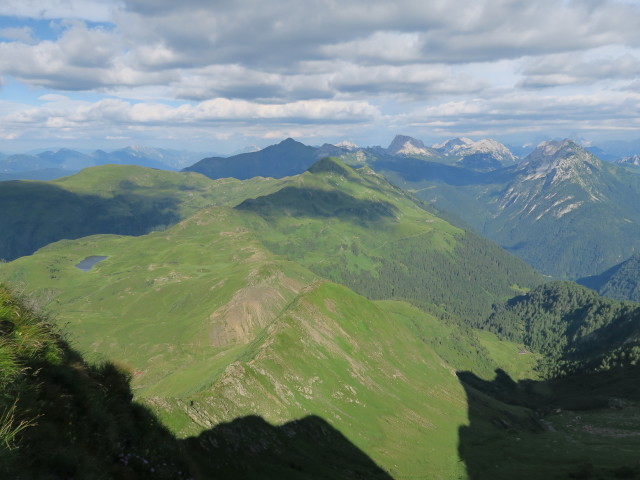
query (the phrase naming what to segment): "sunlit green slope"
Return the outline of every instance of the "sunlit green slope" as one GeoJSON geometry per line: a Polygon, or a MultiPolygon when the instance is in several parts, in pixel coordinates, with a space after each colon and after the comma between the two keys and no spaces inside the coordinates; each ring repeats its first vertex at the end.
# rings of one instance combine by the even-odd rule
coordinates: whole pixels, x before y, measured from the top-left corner
{"type": "Polygon", "coordinates": [[[250,341],[315,276],[296,264],[278,259],[267,253],[236,219],[232,211],[223,206],[200,212],[166,232],[156,232],[142,237],[94,236],[72,241],[61,241],[44,248],[32,256],[21,258],[4,266],[1,276],[13,284],[35,291],[42,304],[55,315],[63,316],[79,349],[86,354],[98,353],[125,362],[135,373],[135,386],[143,396],[149,388],[157,393],[177,395],[195,390],[217,372],[212,363],[226,364],[233,349],[250,341]],[[91,254],[108,257],[87,273],[73,266],[91,254]]]}
{"type": "MultiPolygon", "coordinates": [[[[274,195],[287,195],[295,185],[304,185],[300,200],[311,187],[319,202],[282,202],[282,217],[271,219],[248,208],[213,207],[201,210],[170,229],[138,237],[100,235],[54,243],[31,255],[0,266],[0,278],[28,291],[65,326],[76,349],[93,359],[112,359],[131,372],[135,397],[152,407],[175,433],[207,435],[211,426],[256,414],[277,426],[313,414],[325,420],[394,477],[449,478],[465,474],[458,455],[458,428],[466,423],[468,406],[464,390],[454,372],[466,368],[486,378],[509,357],[518,358],[518,347],[512,345],[510,354],[500,351],[492,340],[480,342],[471,332],[442,322],[404,303],[387,301],[375,303],[340,286],[323,280],[303,266],[273,252],[278,238],[287,239],[287,221],[308,222],[308,232],[292,223],[290,240],[313,241],[289,257],[326,258],[338,241],[352,238],[361,244],[363,254],[350,252],[371,273],[389,251],[401,249],[393,242],[413,236],[451,266],[458,261],[455,252],[463,232],[442,221],[372,173],[361,174],[330,160],[300,177],[292,179],[274,195]],[[74,266],[87,256],[107,256],[86,273],[74,266]],[[327,240],[319,234],[323,221],[329,226],[327,240]],[[305,215],[287,215],[287,210],[299,208],[305,215]],[[306,215],[309,207],[325,213],[306,215]],[[351,237],[358,232],[365,240],[351,237]]],[[[504,294],[510,291],[510,280],[505,282],[504,294]]]]}
{"type": "Polygon", "coordinates": [[[424,208],[414,197],[391,185],[382,177],[366,167],[356,171],[336,159],[324,158],[302,175],[293,177],[279,190],[271,194],[247,200],[237,206],[236,210],[247,214],[246,221],[270,250],[301,263],[322,276],[346,285],[369,298],[380,299],[390,298],[405,299],[422,308],[435,312],[443,311],[465,318],[478,318],[489,313],[493,302],[511,297],[521,287],[529,287],[541,281],[541,277],[523,262],[510,255],[489,241],[452,225],[424,208]]]}
{"type": "MultiPolygon", "coordinates": [[[[548,476],[555,470],[566,475],[579,472],[585,459],[593,460],[597,472],[612,472],[616,467],[632,468],[633,441],[599,435],[596,449],[580,427],[578,442],[570,410],[587,392],[583,386],[549,383],[538,378],[533,368],[540,357],[530,346],[501,341],[489,332],[475,332],[462,323],[441,320],[451,314],[464,321],[479,316],[496,301],[537,280],[536,274],[503,252],[448,224],[368,170],[356,171],[334,160],[323,160],[303,175],[283,180],[278,189],[233,208],[221,206],[202,209],[171,228],[138,237],[100,235],[58,242],[0,267],[0,279],[32,293],[32,299],[54,314],[78,350],[93,359],[112,359],[131,373],[134,396],[154,410],[175,435],[195,436],[186,441],[198,467],[232,479],[240,472],[248,478],[310,478],[323,460],[289,448],[282,438],[291,438],[298,446],[314,444],[312,431],[336,432],[393,478],[536,478],[526,473],[539,464],[548,476]],[[107,257],[85,273],[74,266],[88,256],[107,257]],[[435,316],[391,298],[404,299],[439,314],[435,316]],[[323,277],[359,288],[364,297],[323,277]],[[606,448],[621,447],[615,460],[606,454],[606,448]],[[546,432],[540,415],[556,429],[546,432]],[[540,464],[540,458],[551,458],[556,464],[540,464]],[[560,417],[547,416],[560,407],[560,417]],[[356,278],[371,279],[358,285],[356,278]]],[[[634,404],[621,413],[596,411],[589,404],[590,428],[603,428],[607,421],[621,429],[622,415],[635,415],[634,404]]],[[[351,449],[341,447],[330,455],[347,456],[351,449]]],[[[602,387],[603,394],[617,395],[618,390],[602,387]]],[[[323,442],[342,437],[326,434],[323,442]]]]}

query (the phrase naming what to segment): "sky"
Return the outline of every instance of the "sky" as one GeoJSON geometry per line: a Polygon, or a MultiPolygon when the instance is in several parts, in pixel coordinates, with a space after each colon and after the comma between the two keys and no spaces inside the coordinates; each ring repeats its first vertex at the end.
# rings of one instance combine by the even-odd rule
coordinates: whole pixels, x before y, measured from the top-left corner
{"type": "Polygon", "coordinates": [[[128,144],[227,153],[252,145],[263,147],[291,137],[310,145],[348,141],[361,145],[388,145],[396,134],[407,134],[431,144],[451,137],[492,138],[511,144],[531,143],[547,138],[580,138],[587,142],[640,139],[640,0],[381,0],[3,0],[0,4],[0,153],[42,148],[117,149],[128,144]]]}

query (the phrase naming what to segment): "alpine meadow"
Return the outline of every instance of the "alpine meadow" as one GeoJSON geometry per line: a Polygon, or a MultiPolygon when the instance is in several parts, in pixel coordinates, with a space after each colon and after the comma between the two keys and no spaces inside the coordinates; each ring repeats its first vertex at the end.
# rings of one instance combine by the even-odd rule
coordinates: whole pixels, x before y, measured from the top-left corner
{"type": "Polygon", "coordinates": [[[640,5],[633,0],[450,1],[242,1],[228,2],[120,0],[6,1],[0,5],[0,478],[23,480],[212,480],[485,480],[640,479],[640,5]]]}

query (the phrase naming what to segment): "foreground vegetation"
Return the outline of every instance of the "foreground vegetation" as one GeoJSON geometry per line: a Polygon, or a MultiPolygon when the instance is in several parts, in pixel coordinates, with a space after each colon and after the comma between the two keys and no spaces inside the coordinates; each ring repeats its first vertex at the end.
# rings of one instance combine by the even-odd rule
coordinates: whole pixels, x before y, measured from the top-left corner
{"type": "Polygon", "coordinates": [[[0,286],[0,370],[2,374],[0,381],[0,473],[3,478],[41,479],[48,478],[188,478],[183,451],[166,428],[161,425],[150,411],[132,402],[132,396],[128,383],[128,373],[111,363],[89,366],[54,330],[50,323],[27,307],[4,286],[0,286]]]}

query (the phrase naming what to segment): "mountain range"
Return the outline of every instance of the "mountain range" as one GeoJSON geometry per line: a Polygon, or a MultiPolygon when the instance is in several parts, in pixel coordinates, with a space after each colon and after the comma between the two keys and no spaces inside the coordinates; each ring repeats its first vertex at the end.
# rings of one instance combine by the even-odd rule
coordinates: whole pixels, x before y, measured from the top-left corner
{"type": "Polygon", "coordinates": [[[381,170],[395,183],[415,192],[420,198],[454,214],[465,223],[526,261],[543,273],[561,278],[577,278],[598,273],[628,257],[640,248],[640,178],[613,164],[603,162],[570,140],[544,142],[523,160],[515,165],[483,173],[473,172],[467,169],[449,170],[423,166],[417,163],[387,162],[381,165],[381,170]]]}
{"type": "MultiPolygon", "coordinates": [[[[466,418],[465,392],[451,371],[453,365],[489,375],[499,364],[490,351],[502,349],[493,337],[480,339],[456,323],[459,314],[489,312],[493,303],[541,280],[528,266],[495,247],[424,210],[418,200],[394,187],[368,168],[358,172],[336,160],[324,159],[303,174],[286,180],[276,191],[240,202],[236,207],[216,206],[201,209],[171,228],[136,237],[97,235],[54,243],[0,267],[1,279],[31,290],[34,299],[58,318],[64,318],[77,348],[90,358],[114,358],[132,372],[135,397],[154,411],[171,430],[181,435],[201,435],[210,427],[249,415],[258,415],[274,426],[311,414],[326,419],[393,476],[418,475],[426,468],[444,478],[461,474],[463,466],[455,459],[457,428],[466,418]],[[365,291],[365,286],[353,280],[359,271],[379,281],[366,296],[390,300],[374,302],[318,275],[319,271],[365,291]],[[75,265],[88,256],[106,257],[86,273],[75,265]],[[430,260],[435,273],[428,282],[416,283],[416,275],[430,260]],[[405,299],[435,313],[429,314],[401,301],[405,299]],[[463,294],[472,300],[465,305],[454,298],[463,294]],[[420,449],[406,449],[407,443],[420,444],[420,449]],[[450,320],[443,324],[434,315],[450,320]]],[[[534,357],[518,358],[518,347],[512,346],[508,355],[525,373],[534,357]]],[[[163,172],[185,182],[193,174],[163,172]]],[[[253,184],[248,183],[244,195],[255,195],[253,184]]]]}
{"type": "MultiPolygon", "coordinates": [[[[124,478],[542,478],[638,478],[640,315],[636,304],[601,298],[593,291],[569,282],[549,282],[526,263],[459,223],[502,239],[514,253],[569,276],[591,269],[602,272],[621,239],[631,244],[636,222],[637,177],[613,164],[602,162],[571,141],[546,142],[517,164],[494,142],[459,139],[431,148],[404,137],[395,142],[400,150],[326,145],[310,148],[290,139],[262,151],[199,163],[210,176],[121,165],[97,166],[53,182],[4,182],[0,194],[2,246],[10,262],[0,263],[0,280],[28,296],[22,298],[0,287],[0,388],[0,441],[0,471],[16,478],[90,478],[100,474],[124,478]],[[35,309],[44,310],[63,330],[70,346],[35,309]],[[260,172],[269,177],[227,178],[260,172]]],[[[620,260],[632,256],[620,247],[620,260]]]]}
{"type": "Polygon", "coordinates": [[[571,140],[544,142],[520,162],[503,144],[490,140],[473,141],[463,138],[452,139],[442,144],[427,147],[418,140],[399,135],[387,147],[348,149],[326,145],[315,150],[290,139],[261,151],[228,158],[206,159],[189,168],[214,178],[224,177],[247,178],[255,174],[278,177],[301,173],[321,155],[331,154],[354,166],[365,164],[382,173],[396,185],[413,192],[425,201],[445,212],[449,219],[468,226],[491,239],[529,263],[544,274],[559,278],[577,278],[600,273],[638,251],[640,212],[640,184],[637,176],[609,162],[603,162],[571,140]],[[548,245],[554,245],[553,251],[548,251],[548,245]]]}
{"type": "Polygon", "coordinates": [[[226,157],[216,157],[206,158],[182,170],[201,173],[213,179],[229,177],[245,179],[257,176],[280,178],[301,173],[310,167],[315,161],[327,156],[337,157],[351,165],[367,163],[373,166],[374,162],[381,160],[396,160],[401,161],[406,158],[423,159],[440,164],[461,165],[472,170],[485,171],[513,164],[516,158],[505,146],[496,141],[487,139],[476,142],[466,139],[453,139],[440,146],[427,147],[419,140],[403,135],[397,135],[388,147],[360,148],[351,143],[334,145],[326,144],[319,147],[307,146],[290,138],[262,150],[226,157]]]}
{"type": "MultiPolygon", "coordinates": [[[[3,213],[0,219],[0,258],[7,260],[30,254],[41,247],[61,239],[72,239],[99,233],[141,235],[153,230],[164,229],[191,215],[198,209],[221,202],[234,204],[238,199],[239,181],[231,179],[215,182],[196,174],[171,172],[133,166],[105,165],[88,168],[77,174],[48,182],[38,181],[10,181],[2,183],[0,190],[0,203],[3,213]]],[[[276,181],[265,179],[255,179],[242,186],[243,191],[250,183],[257,192],[267,192],[276,181]]]]}
{"type": "Polygon", "coordinates": [[[132,146],[109,152],[98,150],[88,153],[84,153],[64,148],[53,151],[49,150],[41,153],[4,155],[0,156],[0,181],[5,180],[30,179],[35,180],[50,180],[75,173],[87,167],[110,164],[133,165],[166,170],[178,170],[200,158],[202,154],[198,153],[147,147],[132,146]]]}

